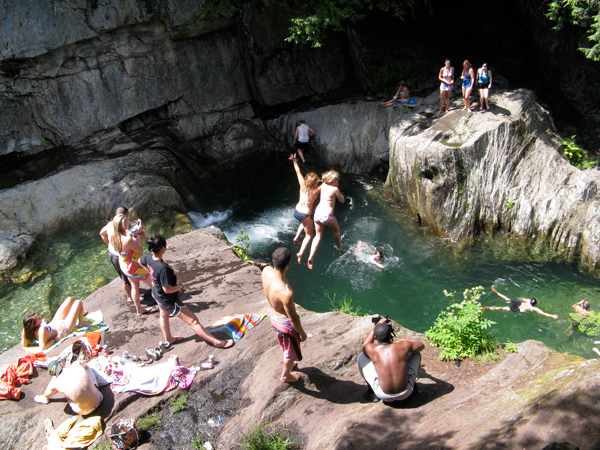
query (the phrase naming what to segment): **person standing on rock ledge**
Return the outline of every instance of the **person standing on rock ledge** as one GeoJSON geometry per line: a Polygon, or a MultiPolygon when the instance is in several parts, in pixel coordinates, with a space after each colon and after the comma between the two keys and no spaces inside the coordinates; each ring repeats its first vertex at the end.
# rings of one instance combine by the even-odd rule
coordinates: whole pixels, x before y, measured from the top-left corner
{"type": "Polygon", "coordinates": [[[316,136],[315,131],[306,124],[304,119],[300,119],[300,125],[296,129],[293,143],[296,147],[298,153],[303,163],[305,163],[305,157],[303,151],[308,153],[309,147],[310,135],[316,136]]]}
{"type": "Polygon", "coordinates": [[[454,81],[454,69],[451,65],[451,61],[447,58],[445,61],[445,66],[441,68],[438,77],[441,82],[440,87],[440,107],[437,115],[441,114],[445,103],[445,113],[448,113],[450,99],[454,81]]]}
{"type": "Polygon", "coordinates": [[[271,324],[276,330],[279,343],[283,351],[283,370],[280,381],[290,383],[300,380],[300,374],[292,372],[295,363],[303,360],[299,343],[306,340],[307,336],[303,329],[299,316],[296,311],[294,300],[294,293],[286,277],[286,273],[290,266],[291,260],[291,253],[285,246],[275,250],[272,255],[273,266],[266,266],[262,271],[261,277],[265,294],[271,308],[271,324]]]}
{"type": "MultiPolygon", "coordinates": [[[[115,250],[110,243],[111,237],[114,231],[113,221],[111,220],[103,227],[99,233],[102,239],[108,247],[108,256],[110,261],[117,272],[123,283],[123,288],[126,294],[128,302],[133,302],[131,295],[131,285],[126,275],[121,270],[119,261],[120,257],[118,251],[115,250]]],[[[128,208],[121,206],[116,209],[115,217],[121,214],[129,218],[129,213],[128,208]]]]}
{"type": "Polygon", "coordinates": [[[233,340],[222,341],[215,338],[203,327],[198,318],[179,298],[179,292],[186,293],[185,285],[177,283],[177,277],[174,271],[162,258],[168,249],[166,239],[161,235],[156,235],[148,238],[147,247],[151,253],[141,257],[140,262],[148,271],[152,282],[152,295],[160,309],[160,327],[166,341],[171,345],[185,339],[181,336],[172,337],[169,323],[170,317],[178,317],[190,326],[197,335],[212,345],[218,348],[229,348],[234,345],[233,340]]]}
{"type": "Polygon", "coordinates": [[[370,387],[364,395],[365,399],[375,402],[381,400],[392,402],[406,399],[413,393],[421,361],[420,353],[424,348],[424,344],[418,340],[412,339],[399,339],[396,343],[391,342],[394,336],[393,329],[387,318],[382,318],[364,340],[362,346],[362,352],[358,358],[359,371],[370,387]],[[379,344],[373,343],[376,338],[379,344]]]}

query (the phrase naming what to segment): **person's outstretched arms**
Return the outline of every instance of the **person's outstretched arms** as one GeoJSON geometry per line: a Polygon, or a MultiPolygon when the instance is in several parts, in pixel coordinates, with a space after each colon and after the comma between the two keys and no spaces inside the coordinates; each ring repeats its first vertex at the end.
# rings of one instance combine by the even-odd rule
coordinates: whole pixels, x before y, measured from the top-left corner
{"type": "Polygon", "coordinates": [[[504,295],[498,292],[495,287],[491,287],[492,291],[496,293],[498,295],[505,300],[510,303],[511,301],[511,299],[504,295]]]}
{"type": "Polygon", "coordinates": [[[558,315],[554,315],[547,313],[536,307],[532,307],[532,310],[544,316],[556,319],[558,319],[558,315]]]}
{"type": "Polygon", "coordinates": [[[304,177],[297,162],[297,155],[295,154],[291,154],[288,159],[292,161],[297,175],[298,181],[300,186],[303,187],[305,183],[304,177]]]}

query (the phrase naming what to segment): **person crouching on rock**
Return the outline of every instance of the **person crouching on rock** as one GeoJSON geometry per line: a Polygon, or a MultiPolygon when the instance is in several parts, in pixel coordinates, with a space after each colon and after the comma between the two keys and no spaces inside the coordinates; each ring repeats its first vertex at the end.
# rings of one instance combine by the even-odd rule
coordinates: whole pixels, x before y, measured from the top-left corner
{"type": "Polygon", "coordinates": [[[147,247],[151,254],[146,254],[140,259],[140,263],[148,270],[152,283],[152,295],[160,309],[160,327],[166,341],[172,344],[180,341],[184,338],[180,336],[172,337],[169,322],[170,317],[178,317],[189,325],[196,334],[207,342],[218,348],[228,348],[233,346],[233,340],[222,341],[215,338],[203,327],[198,318],[180,299],[178,293],[185,293],[186,289],[183,284],[178,284],[174,270],[163,260],[163,256],[168,249],[166,239],[161,235],[156,235],[148,238],[147,247]]]}
{"type": "Polygon", "coordinates": [[[275,250],[272,255],[273,267],[269,266],[264,267],[261,275],[264,291],[271,308],[271,324],[275,329],[279,343],[283,351],[283,370],[280,381],[289,383],[299,381],[300,374],[292,372],[295,363],[302,360],[302,356],[299,343],[306,340],[307,336],[303,329],[300,318],[295,309],[294,292],[286,278],[286,273],[290,266],[291,254],[287,248],[282,247],[275,250]]]}
{"type": "Polygon", "coordinates": [[[57,359],[49,364],[48,369],[49,373],[53,376],[43,395],[36,395],[33,400],[38,403],[48,404],[51,397],[57,393],[61,393],[66,397],[73,412],[80,415],[89,415],[101,404],[103,397],[99,387],[100,384],[104,385],[108,383],[93,369],[87,366],[86,362],[80,361],[75,361],[68,367],[63,370],[61,363],[57,359]]]}
{"type": "Polygon", "coordinates": [[[399,339],[396,343],[391,343],[394,336],[392,327],[387,318],[382,318],[364,340],[362,346],[362,352],[358,358],[358,362],[360,373],[370,386],[364,395],[365,399],[375,402],[382,400],[389,402],[407,399],[413,392],[421,360],[420,352],[424,349],[423,343],[418,340],[410,339],[399,339]],[[377,338],[378,344],[373,343],[377,338]]]}

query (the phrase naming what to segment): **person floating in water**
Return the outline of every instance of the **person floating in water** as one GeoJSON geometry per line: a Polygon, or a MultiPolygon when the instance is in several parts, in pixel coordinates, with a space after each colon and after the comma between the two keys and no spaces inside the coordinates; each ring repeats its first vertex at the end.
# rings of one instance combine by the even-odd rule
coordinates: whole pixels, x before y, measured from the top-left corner
{"type": "Polygon", "coordinates": [[[294,239],[294,243],[301,246],[300,251],[296,254],[298,264],[301,264],[303,254],[307,248],[313,236],[314,228],[313,220],[311,216],[314,202],[321,191],[320,181],[317,175],[313,172],[309,173],[304,177],[297,162],[297,156],[294,154],[288,158],[293,162],[294,166],[300,186],[300,196],[294,212],[294,216],[300,223],[297,233],[294,239]],[[298,241],[303,231],[306,233],[301,245],[298,241]]]}
{"type": "Polygon", "coordinates": [[[586,316],[586,317],[591,315],[591,313],[589,310],[590,306],[590,302],[586,300],[580,300],[582,301],[576,303],[571,307],[575,309],[576,314],[578,314],[582,316],[586,316]]]}
{"type": "Polygon", "coordinates": [[[338,221],[333,214],[335,205],[336,199],[341,203],[345,203],[345,198],[339,190],[338,185],[340,176],[338,172],[331,170],[321,175],[322,182],[320,202],[315,210],[314,219],[316,230],[316,235],[312,243],[308,263],[309,269],[313,269],[314,256],[319,246],[321,240],[323,236],[324,228],[326,226],[332,229],[337,246],[336,250],[343,255],[341,240],[341,233],[338,221]]]}
{"type": "Polygon", "coordinates": [[[397,103],[404,103],[408,102],[409,98],[409,91],[404,80],[402,80],[397,91],[393,97],[390,101],[380,102],[380,106],[386,107],[395,105],[397,103]]]}
{"type": "Polygon", "coordinates": [[[500,293],[492,286],[492,290],[512,305],[505,307],[487,306],[483,309],[498,310],[503,310],[515,312],[527,312],[532,311],[542,315],[556,319],[558,319],[558,315],[554,315],[546,313],[540,309],[535,306],[537,303],[537,298],[525,298],[519,297],[519,302],[515,301],[500,293]]]}
{"type": "Polygon", "coordinates": [[[317,135],[316,134],[313,129],[306,124],[304,119],[300,119],[300,125],[296,129],[293,143],[296,147],[298,153],[303,163],[305,163],[305,157],[304,152],[308,153],[309,148],[310,136],[311,134],[313,137],[317,135]]]}
{"type": "Polygon", "coordinates": [[[383,269],[384,265],[380,262],[383,258],[383,254],[380,250],[376,250],[373,246],[363,241],[358,241],[354,251],[356,258],[360,261],[367,262],[373,264],[378,267],[383,269]]]}

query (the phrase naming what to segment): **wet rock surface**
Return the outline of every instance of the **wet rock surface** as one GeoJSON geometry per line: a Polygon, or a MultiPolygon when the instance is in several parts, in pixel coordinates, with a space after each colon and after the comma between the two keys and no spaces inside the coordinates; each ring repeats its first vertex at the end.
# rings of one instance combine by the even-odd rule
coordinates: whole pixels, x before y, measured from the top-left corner
{"type": "MultiPolygon", "coordinates": [[[[158,425],[144,432],[141,449],[194,449],[193,439],[208,439],[218,449],[236,449],[241,435],[255,426],[270,425],[289,430],[290,436],[305,449],[343,449],[372,448],[374,442],[382,449],[451,449],[541,448],[552,442],[570,442],[584,449],[600,446],[599,394],[592,387],[600,383],[599,361],[556,353],[535,340],[518,344],[519,353],[505,354],[500,360],[484,362],[464,361],[460,366],[437,359],[439,351],[426,345],[417,383],[419,393],[398,404],[370,403],[362,398],[366,387],[355,364],[363,340],[373,325],[369,317],[353,317],[338,313],[314,313],[300,308],[300,317],[309,337],[302,347],[304,359],[299,363],[300,381],[293,384],[281,384],[281,352],[268,318],[249,332],[231,349],[216,349],[200,341],[185,323],[174,318],[170,321],[173,334],[185,337],[164,356],[176,355],[183,366],[198,365],[213,353],[218,363],[213,370],[200,371],[187,392],[177,389],[152,398],[133,393],[113,394],[108,387],[103,387],[104,401],[95,412],[102,416],[105,427],[123,418],[139,418],[158,409],[158,425]],[[171,412],[173,398],[187,394],[184,411],[171,412]]],[[[269,313],[257,267],[242,263],[221,239],[218,228],[196,231],[170,239],[165,260],[173,266],[180,280],[190,289],[182,299],[206,327],[227,314],[269,313]]],[[[42,420],[49,418],[57,425],[73,414],[60,394],[48,405],[35,404],[32,397],[42,392],[51,378],[45,370],[36,370],[31,384],[22,386],[23,397],[18,401],[3,401],[0,419],[0,447],[10,449],[41,448],[46,442],[42,420]]],[[[144,349],[156,345],[161,338],[157,313],[137,317],[132,306],[127,304],[118,279],[84,299],[85,308],[91,311],[101,308],[110,327],[102,338],[118,355],[126,350],[133,355],[144,355],[144,349]]],[[[0,355],[0,364],[14,363],[24,352],[18,346],[0,355]]],[[[424,339],[420,335],[397,325],[397,336],[424,339]]],[[[289,270],[306,270],[294,264],[289,270]]],[[[59,353],[69,342],[56,349],[59,353]]]]}

